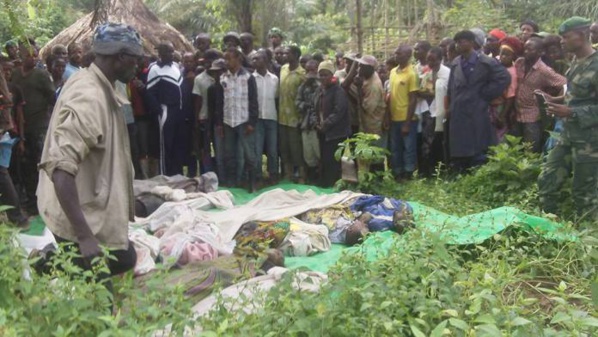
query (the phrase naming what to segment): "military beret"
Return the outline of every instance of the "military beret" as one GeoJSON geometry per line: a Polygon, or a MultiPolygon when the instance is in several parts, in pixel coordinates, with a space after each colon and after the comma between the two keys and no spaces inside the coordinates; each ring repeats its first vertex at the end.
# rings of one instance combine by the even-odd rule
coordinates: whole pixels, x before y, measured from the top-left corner
{"type": "Polygon", "coordinates": [[[592,21],[588,19],[576,16],[574,16],[564,21],[559,27],[559,35],[562,35],[566,33],[571,31],[590,27],[592,23],[592,21]]]}
{"type": "Polygon", "coordinates": [[[271,28],[268,34],[268,37],[277,36],[281,37],[279,38],[284,38],[284,34],[281,29],[277,28],[278,27],[275,27],[271,28]]]}

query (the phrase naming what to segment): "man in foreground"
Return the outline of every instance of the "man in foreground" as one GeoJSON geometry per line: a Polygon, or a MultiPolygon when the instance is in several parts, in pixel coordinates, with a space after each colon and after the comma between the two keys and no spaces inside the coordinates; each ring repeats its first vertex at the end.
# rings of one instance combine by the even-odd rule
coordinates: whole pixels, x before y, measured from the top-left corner
{"type": "MultiPolygon", "coordinates": [[[[133,219],[134,199],[132,186],[134,173],[131,163],[127,128],[121,108],[126,99],[115,92],[114,86],[116,81],[127,83],[134,77],[138,60],[142,55],[142,47],[139,34],[127,25],[108,23],[97,28],[94,36],[93,49],[97,56],[90,68],[81,70],[72,76],[66,84],[54,108],[43,150],[39,173],[38,204],[42,218],[59,243],[74,243],[73,249],[82,256],[73,262],[84,269],[91,269],[92,261],[101,255],[100,245],[107,247],[114,259],[108,259],[107,264],[111,275],[121,274],[133,268],[136,260],[136,253],[128,238],[128,221],[133,219]]],[[[103,274],[96,277],[103,279],[110,277],[103,274]]]]}
{"type": "Polygon", "coordinates": [[[572,190],[574,204],[579,217],[596,217],[598,202],[598,97],[598,54],[592,47],[589,38],[591,21],[580,17],[572,17],[564,22],[559,28],[559,33],[563,39],[565,48],[575,56],[567,75],[568,86],[564,101],[562,97],[554,97],[544,94],[548,101],[547,113],[551,116],[555,116],[564,119],[564,129],[561,136],[556,145],[549,153],[538,180],[540,200],[544,211],[550,213],[556,213],[558,209],[558,203],[560,191],[569,176],[573,173],[572,190]]]}

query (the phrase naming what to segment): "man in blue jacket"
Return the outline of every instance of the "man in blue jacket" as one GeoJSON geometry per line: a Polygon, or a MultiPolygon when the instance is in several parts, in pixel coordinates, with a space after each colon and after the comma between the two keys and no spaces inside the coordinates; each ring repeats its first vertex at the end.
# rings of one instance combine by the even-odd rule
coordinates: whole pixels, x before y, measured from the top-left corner
{"type": "Polygon", "coordinates": [[[449,145],[451,161],[455,169],[462,171],[483,164],[486,159],[486,152],[491,145],[495,145],[497,141],[491,125],[489,110],[489,103],[494,99],[501,96],[510,83],[510,76],[507,70],[494,59],[484,55],[480,50],[475,50],[476,40],[475,34],[470,31],[461,31],[455,35],[454,39],[457,46],[457,51],[460,55],[452,62],[447,94],[449,102],[449,109],[446,113],[446,118],[450,120],[449,129],[449,145]]]}

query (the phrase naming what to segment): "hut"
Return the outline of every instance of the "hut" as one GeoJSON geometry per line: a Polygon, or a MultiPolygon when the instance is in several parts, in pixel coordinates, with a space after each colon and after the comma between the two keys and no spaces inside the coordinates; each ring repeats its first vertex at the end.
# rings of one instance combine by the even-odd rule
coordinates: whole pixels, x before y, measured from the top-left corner
{"type": "Polygon", "coordinates": [[[135,28],[139,33],[142,39],[144,51],[147,55],[155,54],[155,47],[162,41],[169,41],[174,44],[175,50],[182,51],[193,51],[193,46],[184,36],[169,24],[161,20],[150,10],[146,6],[141,0],[101,0],[96,2],[98,7],[92,12],[83,17],[57,35],[42,48],[39,55],[44,59],[50,52],[53,45],[60,44],[67,46],[72,42],[76,42],[80,43],[84,46],[84,50],[88,50],[91,46],[94,31],[97,25],[106,22],[125,23],[135,28]]]}

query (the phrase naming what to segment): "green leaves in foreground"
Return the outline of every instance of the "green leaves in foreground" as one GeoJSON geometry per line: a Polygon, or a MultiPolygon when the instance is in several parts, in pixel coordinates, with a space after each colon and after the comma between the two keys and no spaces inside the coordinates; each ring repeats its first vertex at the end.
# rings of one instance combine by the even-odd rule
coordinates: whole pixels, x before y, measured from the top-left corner
{"type": "Polygon", "coordinates": [[[241,310],[229,311],[225,300],[220,300],[216,310],[199,322],[206,330],[221,336],[411,336],[417,337],[464,336],[488,337],[517,336],[594,336],[598,334],[596,307],[592,305],[590,282],[581,275],[595,273],[597,262],[583,253],[594,248],[581,242],[558,244],[533,235],[514,232],[506,235],[518,236],[517,240],[497,240],[478,247],[448,247],[431,234],[415,230],[398,237],[389,252],[361,250],[354,254],[344,256],[329,274],[330,280],[317,294],[299,292],[292,287],[291,277],[255,302],[263,308],[250,314],[241,310]],[[219,323],[225,320],[229,323],[224,330],[219,323]]]}

